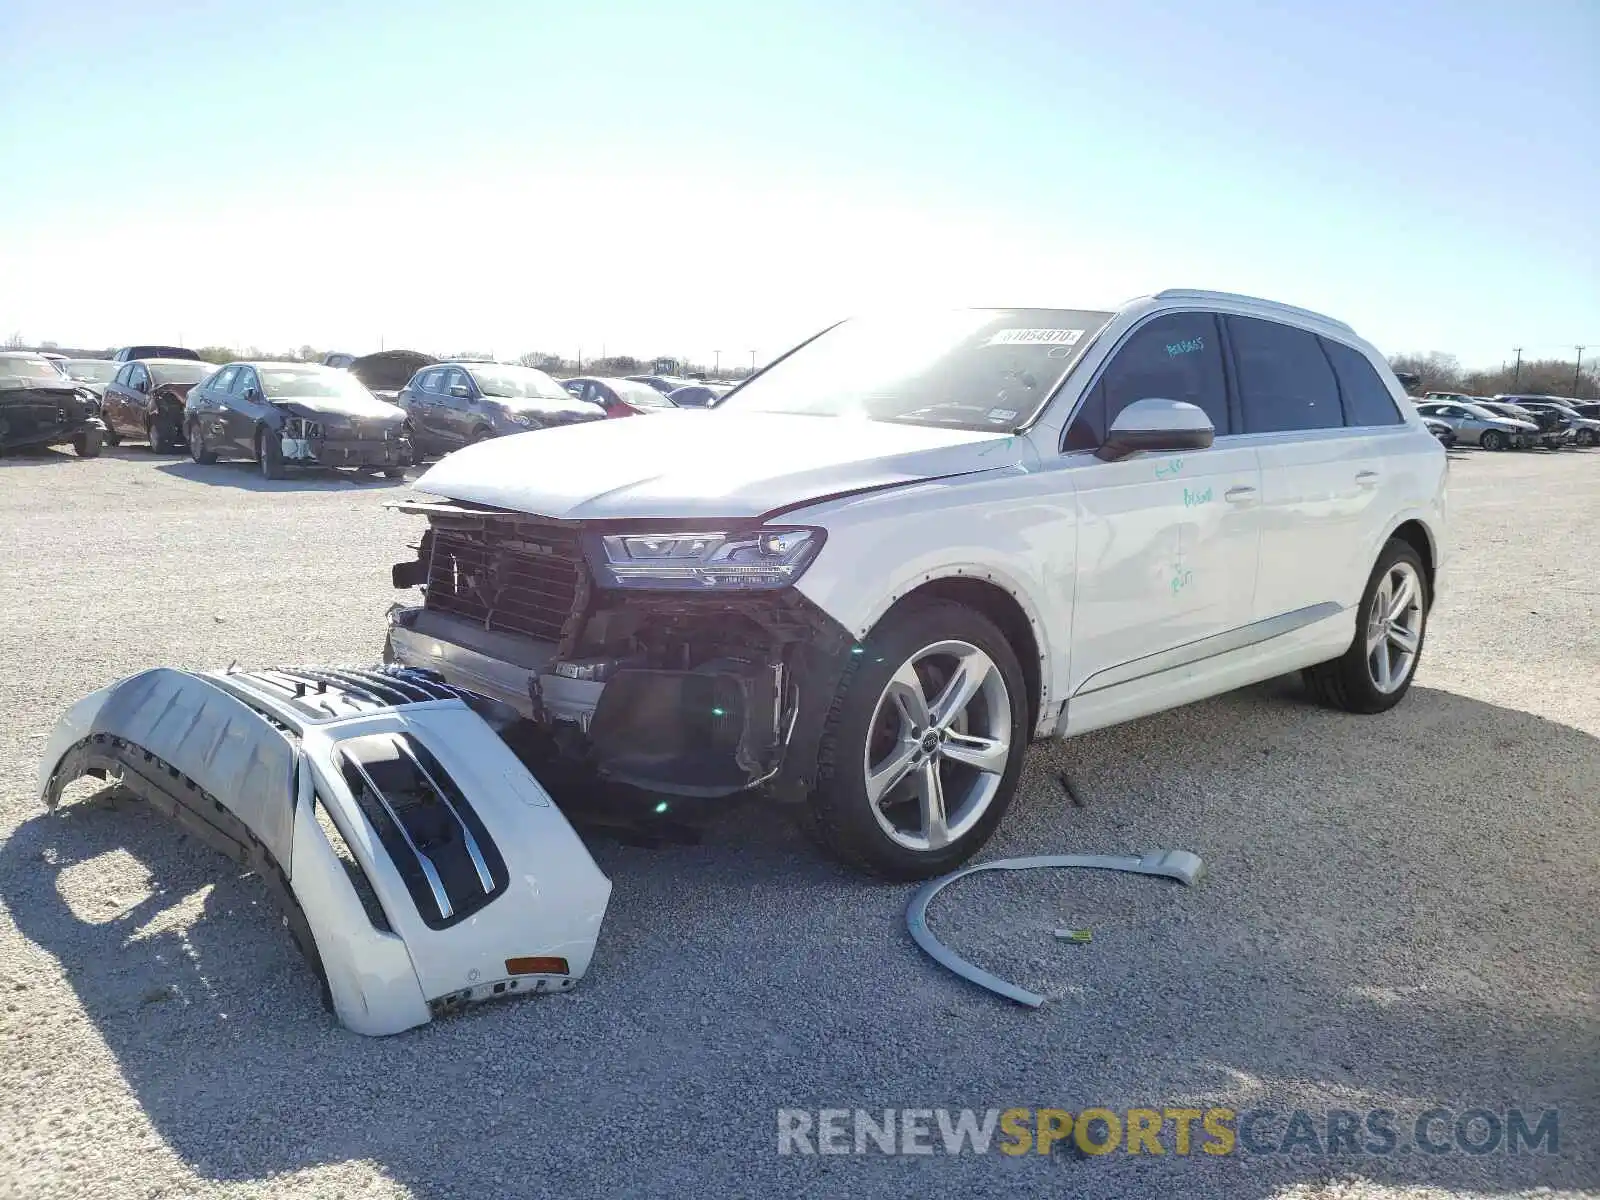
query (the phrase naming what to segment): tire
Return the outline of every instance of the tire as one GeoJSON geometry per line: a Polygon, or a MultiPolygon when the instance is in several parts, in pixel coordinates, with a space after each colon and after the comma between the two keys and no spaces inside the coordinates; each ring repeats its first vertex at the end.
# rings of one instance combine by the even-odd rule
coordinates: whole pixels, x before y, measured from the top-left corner
{"type": "Polygon", "coordinates": [[[1573,441],[1574,445],[1585,448],[1593,446],[1596,440],[1596,435],[1593,430],[1585,429],[1579,429],[1574,435],[1573,441]]]}
{"type": "Polygon", "coordinates": [[[405,467],[389,467],[382,470],[384,477],[393,480],[403,479],[405,475],[405,467]]]}
{"type": "Polygon", "coordinates": [[[1427,617],[1431,607],[1426,570],[1415,549],[1400,539],[1389,539],[1380,554],[1362,596],[1357,613],[1356,632],[1349,649],[1339,658],[1306,669],[1302,675],[1313,696],[1321,703],[1355,713],[1374,714],[1393,708],[1408,693],[1425,644],[1427,617]],[[1398,623],[1402,633],[1409,634],[1412,648],[1406,651],[1393,633],[1396,621],[1378,619],[1376,611],[1381,601],[1393,613],[1398,577],[1407,577],[1415,590],[1398,623]],[[1383,654],[1381,668],[1377,656],[1383,654]]]}
{"type": "Polygon", "coordinates": [[[818,780],[805,812],[808,830],[827,852],[849,865],[892,880],[919,880],[943,874],[968,859],[987,842],[1012,802],[1027,746],[1029,701],[1017,656],[998,628],[982,614],[952,601],[929,601],[892,611],[862,644],[833,701],[820,742],[818,780]],[[943,719],[932,702],[962,665],[977,680],[967,705],[943,719]],[[941,837],[930,820],[930,779],[939,779],[946,830],[941,837]],[[946,756],[957,753],[983,756],[990,765],[986,769],[946,756]],[[877,785],[868,782],[873,771],[882,771],[877,785]]]}
{"type": "Polygon", "coordinates": [[[103,431],[96,429],[86,429],[73,436],[72,443],[76,455],[81,458],[94,458],[100,455],[103,445],[103,431]]]}
{"type": "Polygon", "coordinates": [[[1506,444],[1505,435],[1496,430],[1488,430],[1481,435],[1480,442],[1481,448],[1487,451],[1498,451],[1504,449],[1506,444]]]}
{"type": "Polygon", "coordinates": [[[104,434],[104,444],[114,448],[120,445],[122,438],[120,434],[108,426],[104,434]]]}
{"type": "Polygon", "coordinates": [[[191,458],[198,464],[207,465],[217,462],[217,455],[206,448],[202,429],[198,421],[192,421],[189,426],[187,438],[191,458]]]}
{"type": "Polygon", "coordinates": [[[494,435],[490,429],[486,427],[480,427],[473,430],[464,444],[467,445],[475,445],[491,439],[494,435]]]}
{"type": "Polygon", "coordinates": [[[174,439],[169,439],[167,425],[165,421],[158,416],[152,417],[147,427],[147,436],[151,452],[155,454],[164,454],[173,452],[174,448],[171,443],[174,439]]]}
{"type": "Polygon", "coordinates": [[[256,453],[263,477],[270,480],[282,480],[286,474],[280,441],[272,435],[272,431],[263,428],[257,430],[256,443],[256,453]]]}

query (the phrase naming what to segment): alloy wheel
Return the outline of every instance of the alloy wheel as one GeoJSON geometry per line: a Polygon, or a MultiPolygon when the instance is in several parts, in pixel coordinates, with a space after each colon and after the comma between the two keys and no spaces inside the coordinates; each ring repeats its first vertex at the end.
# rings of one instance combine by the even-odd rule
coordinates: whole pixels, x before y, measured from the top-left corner
{"type": "Polygon", "coordinates": [[[997,795],[1011,754],[1012,700],[1000,669],[985,652],[965,641],[943,641],[922,648],[905,661],[887,683],[874,710],[863,758],[866,792],[874,817],[885,834],[900,846],[921,853],[940,849],[963,836],[978,823],[997,795]]]}
{"type": "Polygon", "coordinates": [[[1404,685],[1414,670],[1421,644],[1424,623],[1423,588],[1419,575],[1411,562],[1399,561],[1390,567],[1375,591],[1368,617],[1366,641],[1368,671],[1374,686],[1383,694],[1391,694],[1404,685]]]}

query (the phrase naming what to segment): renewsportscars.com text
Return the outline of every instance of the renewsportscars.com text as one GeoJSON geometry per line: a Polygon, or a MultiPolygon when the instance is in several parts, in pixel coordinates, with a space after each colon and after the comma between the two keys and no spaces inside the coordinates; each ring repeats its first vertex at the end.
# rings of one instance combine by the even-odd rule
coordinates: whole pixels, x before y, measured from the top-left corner
{"type": "Polygon", "coordinates": [[[1239,1110],[1220,1107],[1107,1108],[1089,1107],[1075,1111],[1052,1108],[777,1109],[777,1150],[780,1155],[981,1155],[996,1152],[1013,1157],[1057,1153],[1153,1155],[1256,1155],[1559,1154],[1559,1112],[1544,1110],[1434,1107],[1407,1115],[1391,1109],[1239,1110]]]}

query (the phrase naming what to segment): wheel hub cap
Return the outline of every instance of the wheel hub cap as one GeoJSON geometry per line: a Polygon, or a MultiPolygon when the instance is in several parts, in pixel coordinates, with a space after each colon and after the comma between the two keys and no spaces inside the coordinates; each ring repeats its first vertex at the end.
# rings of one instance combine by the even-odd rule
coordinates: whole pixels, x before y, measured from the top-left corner
{"type": "Polygon", "coordinates": [[[1375,591],[1367,625],[1366,646],[1369,675],[1375,687],[1382,693],[1392,693],[1405,684],[1414,671],[1421,643],[1424,619],[1422,583],[1414,567],[1409,562],[1397,562],[1389,569],[1375,591]]]}
{"type": "Polygon", "coordinates": [[[869,728],[863,763],[867,795],[880,828],[897,844],[915,851],[937,850],[971,830],[995,799],[1011,756],[1012,702],[1004,678],[991,657],[968,642],[948,641],[927,646],[905,661],[883,690],[869,728]]]}

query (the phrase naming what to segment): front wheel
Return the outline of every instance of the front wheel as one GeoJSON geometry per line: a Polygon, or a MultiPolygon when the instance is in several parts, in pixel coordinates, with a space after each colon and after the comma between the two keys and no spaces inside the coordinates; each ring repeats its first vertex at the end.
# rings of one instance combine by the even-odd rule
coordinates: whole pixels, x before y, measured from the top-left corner
{"type": "Polygon", "coordinates": [[[1430,602],[1425,569],[1415,548],[1400,539],[1388,540],[1374,567],[1357,612],[1356,632],[1350,647],[1340,658],[1305,669],[1303,676],[1312,693],[1325,705],[1370,715],[1396,706],[1410,688],[1422,650],[1430,602]]]}
{"type": "Polygon", "coordinates": [[[1587,429],[1580,429],[1574,435],[1573,441],[1576,446],[1583,447],[1589,447],[1594,445],[1596,441],[1596,435],[1595,431],[1587,429]]]}
{"type": "Polygon", "coordinates": [[[203,433],[199,421],[192,421],[189,426],[187,438],[190,455],[194,462],[198,464],[207,465],[215,462],[217,457],[215,453],[210,451],[206,447],[203,433]]]}
{"type": "Polygon", "coordinates": [[[101,453],[103,442],[103,434],[101,430],[92,428],[80,431],[73,438],[72,443],[77,456],[83,458],[96,458],[101,453]]]}
{"type": "Polygon", "coordinates": [[[1480,442],[1482,448],[1487,451],[1498,451],[1505,448],[1506,440],[1504,435],[1496,430],[1488,430],[1483,433],[1480,442]]]}
{"type": "Polygon", "coordinates": [[[845,861],[892,880],[917,880],[944,873],[970,858],[989,839],[1014,797],[1027,742],[1028,701],[1020,667],[1010,644],[987,617],[960,604],[940,600],[891,613],[852,656],[853,665],[833,703],[820,748],[817,786],[809,802],[809,826],[827,850],[845,861]]]}
{"type": "Polygon", "coordinates": [[[270,480],[280,480],[285,478],[285,469],[280,438],[270,430],[262,429],[257,432],[256,444],[257,456],[263,477],[270,480]]]}
{"type": "Polygon", "coordinates": [[[152,417],[148,425],[147,434],[149,446],[152,453],[159,454],[166,454],[172,451],[175,438],[170,438],[166,421],[159,417],[152,417]]]}
{"type": "Polygon", "coordinates": [[[403,479],[405,475],[405,467],[387,467],[383,471],[384,477],[392,480],[403,479]]]}

